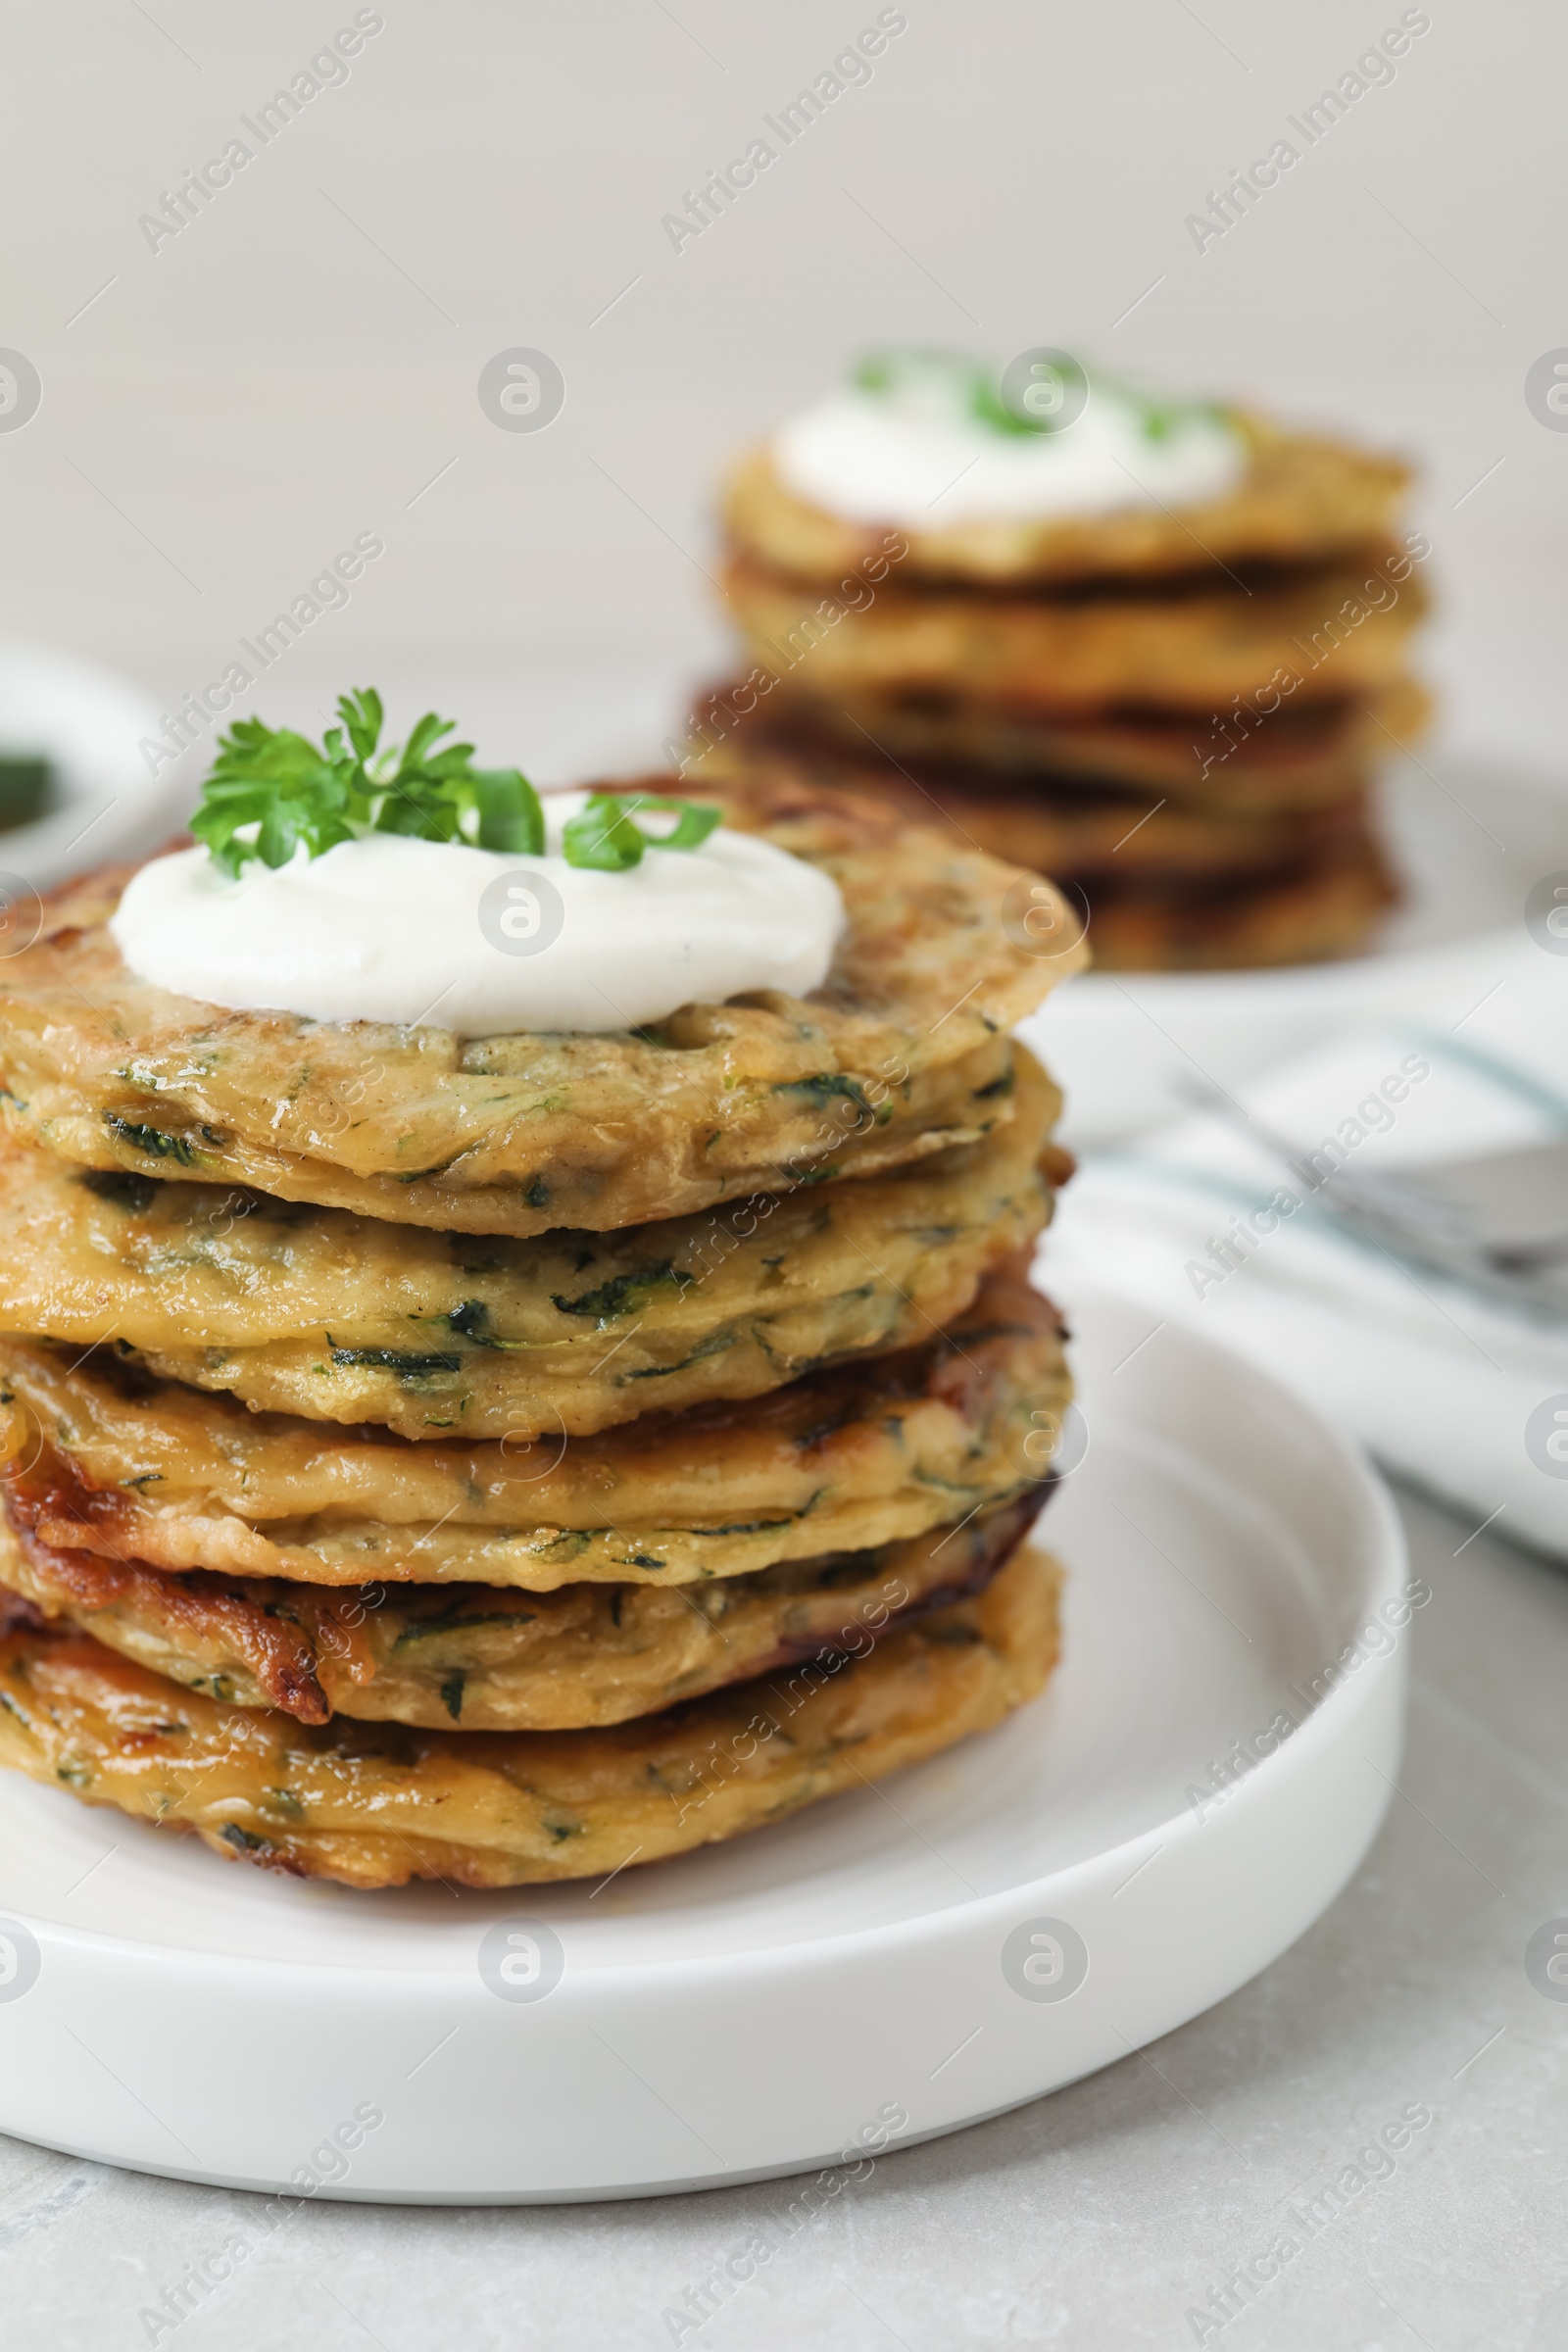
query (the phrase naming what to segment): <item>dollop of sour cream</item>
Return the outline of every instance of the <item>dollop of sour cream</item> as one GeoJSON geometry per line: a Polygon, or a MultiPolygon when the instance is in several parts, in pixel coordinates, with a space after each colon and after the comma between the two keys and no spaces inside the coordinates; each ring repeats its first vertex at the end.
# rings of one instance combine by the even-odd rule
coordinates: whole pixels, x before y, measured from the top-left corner
{"type": "Polygon", "coordinates": [[[829,875],[766,842],[720,825],[694,851],[648,850],[637,867],[618,873],[570,866],[560,853],[562,824],[584,805],[583,793],[546,798],[547,853],[534,858],[372,832],[311,858],[303,850],[276,870],[251,859],[230,879],[201,846],[151,860],[133,876],[109,926],[126,965],[138,977],[174,993],[232,1008],[285,1010],[321,1020],[438,1025],[467,1037],[528,1032],[611,1033],[662,1019],[689,1002],[716,1003],[759,988],[803,995],[824,981],[846,919],[841,892],[829,875]]]}
{"type": "Polygon", "coordinates": [[[1130,507],[1197,505],[1231,492],[1250,463],[1243,439],[1221,416],[1199,407],[1166,414],[1157,435],[1149,429],[1150,408],[1129,393],[1095,379],[1081,414],[1055,430],[1007,432],[975,414],[942,380],[916,381],[874,391],[853,386],[834,391],[783,425],[770,444],[775,470],[789,489],[808,503],[852,521],[892,523],[927,532],[974,522],[1097,514],[1130,507]]]}

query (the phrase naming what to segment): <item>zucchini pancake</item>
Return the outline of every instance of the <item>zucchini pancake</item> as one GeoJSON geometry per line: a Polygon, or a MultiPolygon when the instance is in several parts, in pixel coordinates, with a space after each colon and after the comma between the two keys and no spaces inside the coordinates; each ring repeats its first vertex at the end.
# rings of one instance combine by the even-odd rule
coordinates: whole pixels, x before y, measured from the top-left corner
{"type": "Polygon", "coordinates": [[[1071,1392],[1059,1319],[1027,1273],[1070,1158],[1051,1141],[1060,1098],[1009,1031],[1086,958],[1064,905],[1025,938],[1006,912],[1032,878],[985,848],[782,763],[683,796],[667,776],[541,800],[516,769],[482,769],[433,714],[385,747],[379,698],[361,692],[320,743],[247,718],[222,739],[188,839],[135,868],[93,873],[37,903],[32,934],[0,967],[0,1764],[268,1869],[373,1888],[430,1877],[476,1888],[608,1875],[726,1838],[917,1761],[994,1725],[1043,1690],[1056,1658],[1058,1570],[1025,1540],[1047,1495],[1071,1392]]]}
{"type": "Polygon", "coordinates": [[[704,780],[828,779],[1056,880],[1085,913],[1099,965],[1124,969],[1216,969],[1311,961],[1360,952],[1399,894],[1371,802],[1377,765],[1422,731],[1429,700],[1408,669],[1411,638],[1425,612],[1426,538],[1396,528],[1409,474],[1397,460],[1292,431],[1234,408],[1152,395],[1044,349],[1024,354],[1000,375],[956,354],[887,351],[741,460],[725,487],[725,592],[750,668],[704,700],[688,727],[680,773],[704,780]]]}

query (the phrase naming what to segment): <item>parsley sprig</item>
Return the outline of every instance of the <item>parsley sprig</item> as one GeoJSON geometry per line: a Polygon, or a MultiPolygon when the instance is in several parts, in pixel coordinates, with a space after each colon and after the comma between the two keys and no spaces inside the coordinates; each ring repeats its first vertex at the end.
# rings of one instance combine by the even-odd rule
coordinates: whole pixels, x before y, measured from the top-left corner
{"type": "MultiPolygon", "coordinates": [[[[897,347],[870,352],[858,364],[853,380],[858,388],[883,394],[894,400],[969,415],[999,434],[1009,436],[1049,434],[1063,429],[1055,415],[1024,413],[1003,389],[1002,380],[987,367],[960,354],[937,350],[897,347]]],[[[1226,412],[1211,403],[1151,393],[1135,382],[1097,370],[1093,378],[1077,362],[1066,363],[1075,392],[1084,392],[1091,384],[1124,401],[1131,409],[1146,440],[1162,442],[1194,419],[1205,416],[1224,422],[1226,412]]],[[[1072,415],[1082,412],[1082,398],[1073,402],[1072,415]]]]}
{"type": "Polygon", "coordinates": [[[1049,433],[1058,429],[1055,416],[1022,413],[1004,398],[996,375],[981,363],[951,351],[910,347],[891,347],[867,353],[857,366],[853,379],[858,388],[886,395],[896,403],[945,416],[971,416],[1001,435],[1013,436],[1049,433]]]}
{"type": "MultiPolygon", "coordinates": [[[[457,723],[426,711],[402,745],[381,746],[383,703],[373,688],[339,697],[339,725],[327,730],[319,747],[292,729],[271,729],[256,716],[238,720],[222,738],[190,825],[220,871],[233,878],[251,858],[275,868],[289,861],[303,845],[312,859],[340,843],[376,831],[526,856],[542,856],[547,843],[540,796],[517,768],[482,769],[472,763],[473,745],[459,742],[436,749],[457,723]]],[[[568,864],[620,872],[637,865],[647,848],[695,849],[719,822],[719,811],[682,801],[599,792],[564,828],[563,849],[568,864]],[[634,820],[641,809],[675,816],[668,829],[646,833],[634,820]]]]}
{"type": "Polygon", "coordinates": [[[683,851],[697,848],[720,822],[720,810],[681,800],[641,794],[622,796],[595,791],[584,808],[563,827],[563,851],[568,862],[579,867],[622,871],[637,865],[648,848],[683,851]],[[634,820],[642,810],[675,815],[676,823],[665,831],[645,832],[634,820]]]}

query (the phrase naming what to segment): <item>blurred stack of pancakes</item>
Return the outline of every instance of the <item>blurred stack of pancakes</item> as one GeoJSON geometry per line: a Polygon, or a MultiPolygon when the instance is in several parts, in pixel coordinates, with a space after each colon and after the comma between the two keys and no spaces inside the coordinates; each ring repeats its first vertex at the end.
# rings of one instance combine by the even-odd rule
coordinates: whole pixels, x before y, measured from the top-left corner
{"type": "Polygon", "coordinates": [[[479,1886],[606,1874],[734,1835],[947,1747],[1036,1694],[1055,1660],[1055,1569],[1021,1542],[1048,1491],[1069,1388],[1057,1316],[1024,1277],[1068,1161],[1049,1141],[1059,1098],[1008,1031],[1075,962],[1015,945],[1001,909],[1023,877],[962,845],[834,794],[762,786],[724,795],[725,816],[834,875],[849,925],[823,989],[695,1005],[624,1035],[490,1037],[224,1010],[169,994],[128,973],[107,928],[126,874],[93,875],[45,903],[39,939],[0,967],[6,1134],[0,1152],[0,1402],[4,1402],[0,1763],[274,1870],[375,1887],[424,1876],[479,1886]]]}
{"type": "MultiPolygon", "coordinates": [[[[792,483],[775,444],[749,454],[726,485],[726,593],[752,666],[705,702],[690,732],[688,772],[700,777],[792,767],[878,795],[902,811],[1054,878],[1079,906],[1099,964],[1127,969],[1284,965],[1358,950],[1398,895],[1368,798],[1377,766],[1421,730],[1428,700],[1407,669],[1408,639],[1426,605],[1419,569],[1428,542],[1396,530],[1408,472],[1396,460],[1282,430],[1252,416],[1208,410],[1232,438],[1238,459],[1230,483],[1188,506],[1138,494],[1136,447],[1122,505],[943,521],[944,492],[921,519],[830,512],[792,483]]],[[[978,411],[1015,433],[1001,387],[964,366],[978,411]]],[[[1180,410],[1144,404],[1151,448],[1180,410]]]]}

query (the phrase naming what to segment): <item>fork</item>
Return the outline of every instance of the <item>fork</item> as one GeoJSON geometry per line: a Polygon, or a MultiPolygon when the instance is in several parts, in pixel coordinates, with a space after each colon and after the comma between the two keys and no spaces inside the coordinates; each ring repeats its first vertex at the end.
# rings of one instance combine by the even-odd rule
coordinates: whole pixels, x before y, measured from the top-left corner
{"type": "Polygon", "coordinates": [[[1417,1173],[1354,1170],[1344,1162],[1323,1177],[1310,1170],[1311,1155],[1243,1109],[1217,1087],[1191,1082],[1185,1090],[1190,1101],[1268,1152],[1343,1228],[1401,1258],[1430,1268],[1508,1305],[1568,1317],[1568,1285],[1561,1270],[1568,1266],[1568,1139],[1430,1164],[1417,1173]]]}

